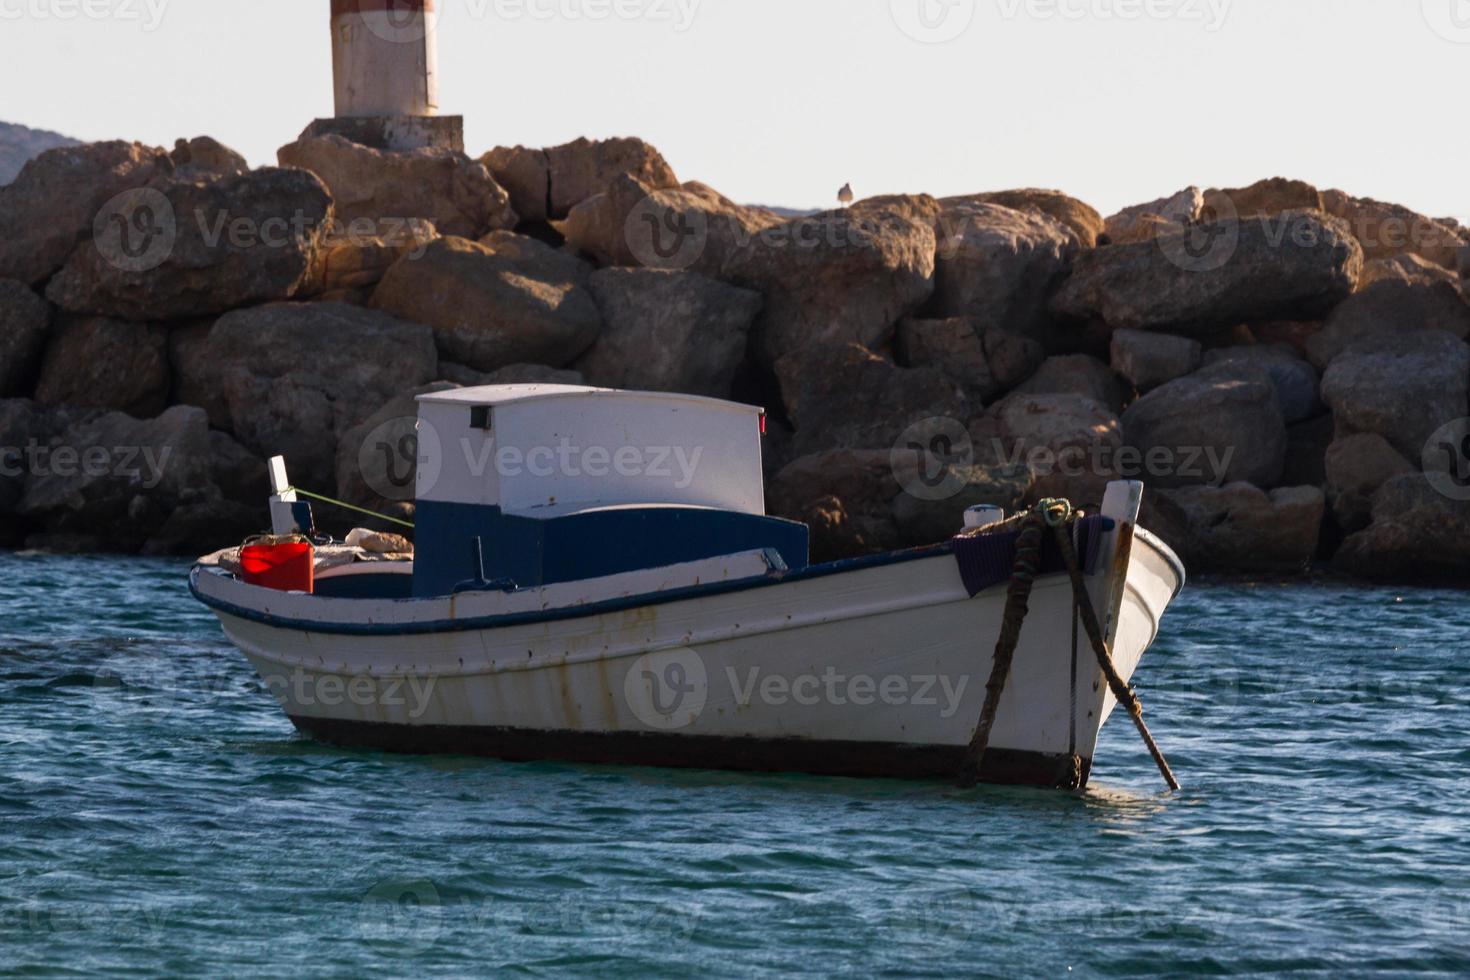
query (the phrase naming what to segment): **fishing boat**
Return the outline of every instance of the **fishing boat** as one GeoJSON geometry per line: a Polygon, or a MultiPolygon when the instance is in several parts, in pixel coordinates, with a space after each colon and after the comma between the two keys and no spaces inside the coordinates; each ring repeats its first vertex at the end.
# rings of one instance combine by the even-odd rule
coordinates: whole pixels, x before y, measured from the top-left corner
{"type": "MultiPolygon", "coordinates": [[[[189,583],[303,733],[329,743],[417,753],[465,753],[515,759],[950,780],[969,772],[970,781],[1077,788],[1088,781],[1100,729],[1122,696],[1135,709],[1126,686],[1186,576],[1171,549],[1137,524],[1142,485],[1114,482],[1096,514],[1072,514],[1038,539],[1039,519],[1016,521],[985,507],[956,514],[956,537],[930,546],[826,563],[809,562],[807,526],[766,515],[762,471],[763,409],[709,398],[559,385],[512,385],[448,390],[418,397],[413,555],[336,565],[301,587],[261,584],[218,560],[195,565],[189,583]],[[996,669],[1006,625],[1014,628],[1004,671],[996,669]],[[1094,613],[1102,656],[1089,648],[1088,614],[1094,613]]],[[[273,531],[304,531],[310,522],[279,458],[271,463],[273,531]]]]}

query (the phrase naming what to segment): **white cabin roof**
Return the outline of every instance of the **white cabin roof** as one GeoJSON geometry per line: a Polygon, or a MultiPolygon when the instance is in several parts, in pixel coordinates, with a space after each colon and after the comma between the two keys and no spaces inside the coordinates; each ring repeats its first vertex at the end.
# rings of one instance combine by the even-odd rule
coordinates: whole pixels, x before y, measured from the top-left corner
{"type": "Polygon", "coordinates": [[[541,399],[558,398],[594,398],[624,401],[656,401],[681,402],[710,408],[721,407],[763,414],[764,408],[710,397],[667,392],[633,391],[598,387],[544,383],[531,383],[460,388],[419,395],[415,401],[426,403],[460,404],[478,406],[501,406],[541,399]]]}

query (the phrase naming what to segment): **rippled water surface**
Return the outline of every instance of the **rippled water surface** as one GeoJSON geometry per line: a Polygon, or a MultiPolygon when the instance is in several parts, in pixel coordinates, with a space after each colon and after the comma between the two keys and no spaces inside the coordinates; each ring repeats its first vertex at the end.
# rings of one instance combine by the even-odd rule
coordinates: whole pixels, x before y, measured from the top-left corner
{"type": "Polygon", "coordinates": [[[643,976],[813,971],[867,975],[1079,975],[1267,973],[1348,974],[1470,971],[1470,594],[1307,585],[1193,585],[1175,605],[1138,678],[1151,726],[1186,787],[1170,796],[1122,716],[1105,729],[1090,789],[1081,794],[868,781],[402,757],[325,748],[301,739],[186,587],[184,563],[0,555],[0,971],[122,974],[503,973],[643,976]]]}

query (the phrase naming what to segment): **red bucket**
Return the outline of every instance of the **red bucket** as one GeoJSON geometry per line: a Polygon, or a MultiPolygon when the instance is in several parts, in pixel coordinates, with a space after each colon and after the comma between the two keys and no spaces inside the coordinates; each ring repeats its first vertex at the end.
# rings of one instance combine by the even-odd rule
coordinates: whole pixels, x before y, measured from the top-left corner
{"type": "Polygon", "coordinates": [[[312,593],[314,588],[314,560],[313,545],[304,543],[246,545],[241,552],[241,562],[244,580],[250,584],[282,591],[296,591],[312,593]]]}

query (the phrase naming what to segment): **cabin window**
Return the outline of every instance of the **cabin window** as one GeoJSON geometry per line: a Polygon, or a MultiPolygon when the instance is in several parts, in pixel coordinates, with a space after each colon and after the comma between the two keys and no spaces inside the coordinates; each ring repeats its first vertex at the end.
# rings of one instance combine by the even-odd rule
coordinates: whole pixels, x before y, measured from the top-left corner
{"type": "Polygon", "coordinates": [[[471,409],[471,418],[470,422],[471,428],[485,430],[490,430],[492,427],[492,409],[488,406],[476,406],[471,409]]]}

